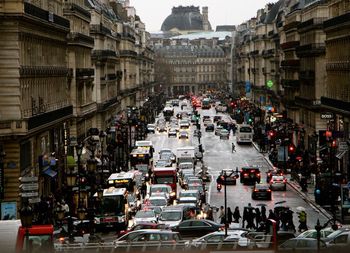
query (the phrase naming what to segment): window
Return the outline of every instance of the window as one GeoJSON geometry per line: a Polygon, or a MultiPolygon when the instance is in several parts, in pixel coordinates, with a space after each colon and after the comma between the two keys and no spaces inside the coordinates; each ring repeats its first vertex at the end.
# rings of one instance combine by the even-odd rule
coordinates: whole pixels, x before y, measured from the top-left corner
{"type": "Polygon", "coordinates": [[[337,244],[345,244],[347,243],[348,235],[346,234],[342,235],[341,235],[334,239],[334,243],[337,244]]]}
{"type": "Polygon", "coordinates": [[[192,222],[192,227],[209,227],[209,224],[206,223],[202,221],[198,220],[192,222]]]}
{"type": "Polygon", "coordinates": [[[215,236],[211,236],[207,241],[209,243],[218,243],[222,241],[223,236],[219,235],[213,235],[215,236]]]}

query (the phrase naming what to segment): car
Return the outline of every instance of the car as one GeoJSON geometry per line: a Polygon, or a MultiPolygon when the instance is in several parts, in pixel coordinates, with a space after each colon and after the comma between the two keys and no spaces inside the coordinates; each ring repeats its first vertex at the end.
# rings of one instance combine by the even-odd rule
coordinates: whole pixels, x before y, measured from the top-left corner
{"type": "Polygon", "coordinates": [[[165,196],[161,196],[155,195],[157,196],[150,196],[146,201],[146,203],[150,205],[151,206],[157,206],[161,208],[162,209],[166,206],[168,205],[168,200],[165,196]]]}
{"type": "Polygon", "coordinates": [[[181,173],[184,170],[190,169],[193,175],[194,164],[191,162],[182,162],[178,164],[178,169],[181,173]]]}
{"type": "Polygon", "coordinates": [[[281,190],[286,191],[286,189],[287,179],[283,176],[272,176],[272,177],[269,183],[270,185],[270,189],[274,191],[277,190],[281,190]]]}
{"type": "Polygon", "coordinates": [[[213,232],[198,238],[188,241],[185,242],[185,248],[190,250],[191,249],[195,250],[212,249],[221,249],[226,246],[231,248],[232,250],[233,244],[231,243],[237,242],[240,238],[244,238],[248,231],[244,230],[240,230],[236,229],[238,230],[228,230],[226,235],[225,231],[219,231],[213,232]],[[232,242],[230,243],[227,242],[232,242]]]}
{"type": "Polygon", "coordinates": [[[242,167],[240,173],[240,183],[245,184],[253,184],[257,183],[259,184],[261,180],[261,175],[260,170],[258,167],[250,166],[248,167],[242,167]]]}
{"type": "Polygon", "coordinates": [[[219,136],[221,131],[223,128],[222,126],[217,126],[215,129],[215,133],[214,131],[215,135],[219,136]]]}
{"type": "Polygon", "coordinates": [[[162,148],[159,152],[160,157],[164,156],[162,155],[166,155],[166,156],[171,158],[169,159],[173,162],[176,162],[176,156],[172,151],[171,149],[167,148],[162,148]]]}
{"type": "Polygon", "coordinates": [[[190,123],[188,119],[183,119],[179,121],[179,123],[180,129],[188,129],[190,127],[190,123]]]}
{"type": "Polygon", "coordinates": [[[188,139],[189,137],[189,135],[187,131],[180,131],[179,134],[178,138],[181,139],[188,139]]]}
{"type": "Polygon", "coordinates": [[[230,134],[228,130],[224,129],[221,129],[220,134],[219,132],[220,139],[229,139],[229,134],[230,134]]]}
{"type": "Polygon", "coordinates": [[[180,104],[179,99],[175,99],[173,100],[172,101],[172,106],[179,106],[179,102],[180,104]]]}
{"type": "Polygon", "coordinates": [[[163,230],[165,229],[169,229],[169,226],[165,224],[150,222],[143,222],[141,221],[137,223],[139,224],[134,224],[130,229],[126,230],[122,230],[116,233],[118,238],[124,235],[133,231],[135,231],[147,229],[159,229],[163,230]]]}
{"type": "Polygon", "coordinates": [[[147,130],[147,132],[150,133],[155,133],[156,125],[154,124],[147,124],[147,128],[146,126],[147,130]]]}
{"type": "Polygon", "coordinates": [[[154,210],[143,209],[143,210],[138,210],[134,218],[134,224],[136,225],[142,222],[152,222],[156,223],[157,221],[157,219],[156,214],[154,210]]]}
{"type": "MultiPolygon", "coordinates": [[[[317,239],[307,238],[292,238],[279,245],[277,251],[280,252],[286,251],[291,252],[289,251],[304,252],[317,252],[318,243],[317,239]]],[[[321,250],[326,248],[326,245],[324,241],[320,240],[320,248],[321,250]]]]}
{"type": "MultiPolygon", "coordinates": [[[[307,230],[298,235],[297,238],[312,238],[317,239],[317,231],[314,229],[311,229],[307,230]]],[[[335,231],[330,227],[328,227],[323,229],[320,232],[320,238],[323,239],[327,237],[335,231]]]]}
{"type": "Polygon", "coordinates": [[[158,132],[163,132],[167,131],[166,126],[166,124],[162,124],[164,123],[160,124],[159,124],[157,128],[158,132]]]}
{"type": "Polygon", "coordinates": [[[204,119],[203,122],[204,126],[207,126],[208,124],[212,124],[212,121],[209,117],[208,119],[204,119]]]}
{"type": "Polygon", "coordinates": [[[169,201],[170,197],[175,196],[175,195],[172,190],[172,189],[169,185],[165,184],[153,184],[149,186],[149,196],[152,196],[157,193],[165,193],[167,199],[168,199],[169,201]]]}
{"type": "Polygon", "coordinates": [[[177,130],[174,128],[172,128],[168,130],[168,135],[169,139],[171,137],[177,137],[177,130]]]}
{"type": "Polygon", "coordinates": [[[251,196],[253,200],[258,199],[262,199],[271,200],[272,198],[271,190],[269,184],[255,184],[252,190],[252,192],[251,196]]]}
{"type": "Polygon", "coordinates": [[[205,131],[208,132],[214,132],[215,128],[215,127],[213,123],[210,123],[206,125],[205,131]]]}
{"type": "MultiPolygon", "coordinates": [[[[220,176],[222,176],[226,173],[227,177],[226,175],[226,185],[236,185],[237,178],[239,178],[239,176],[238,172],[233,171],[233,170],[228,169],[224,169],[220,172],[220,176]]],[[[223,178],[222,183],[224,185],[225,185],[225,181],[223,178]]]]}
{"type": "Polygon", "coordinates": [[[176,202],[181,203],[194,203],[196,207],[197,206],[200,207],[201,205],[201,201],[200,194],[198,190],[182,190],[181,192],[180,190],[178,201],[176,202]]]}
{"type": "Polygon", "coordinates": [[[179,225],[172,227],[172,231],[178,232],[183,238],[191,238],[200,237],[210,233],[224,229],[224,225],[215,222],[210,220],[203,219],[197,220],[199,219],[188,219],[190,220],[185,220],[179,223],[179,225]]]}
{"type": "Polygon", "coordinates": [[[187,185],[187,190],[198,190],[200,194],[201,203],[206,203],[206,191],[204,186],[203,188],[203,185],[196,183],[192,183],[187,185]]]}
{"type": "Polygon", "coordinates": [[[273,175],[274,176],[283,176],[283,172],[282,170],[277,168],[278,167],[273,167],[273,168],[268,170],[266,173],[266,183],[269,183],[273,175]]]}
{"type": "Polygon", "coordinates": [[[350,248],[350,229],[348,228],[341,228],[328,235],[327,237],[323,239],[328,247],[333,249],[339,249],[350,248]]]}
{"type": "Polygon", "coordinates": [[[210,116],[206,115],[204,115],[202,119],[203,121],[204,123],[204,121],[209,119],[210,121],[210,116]]]}
{"type": "Polygon", "coordinates": [[[216,117],[215,115],[213,119],[214,123],[218,122],[222,120],[222,116],[220,116],[216,115],[216,117]]]}
{"type": "Polygon", "coordinates": [[[172,165],[172,161],[169,159],[161,159],[157,160],[154,166],[157,167],[171,167],[172,165]]]}
{"type": "Polygon", "coordinates": [[[159,217],[159,223],[162,224],[169,226],[171,228],[178,225],[180,222],[184,220],[184,207],[182,206],[177,205],[175,206],[168,206],[164,208],[163,209],[159,217]]]}

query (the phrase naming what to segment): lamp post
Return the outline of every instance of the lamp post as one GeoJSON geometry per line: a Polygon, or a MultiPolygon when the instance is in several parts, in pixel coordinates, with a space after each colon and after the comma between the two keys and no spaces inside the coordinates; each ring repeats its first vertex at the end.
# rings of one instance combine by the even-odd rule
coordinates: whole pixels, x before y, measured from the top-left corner
{"type": "Polygon", "coordinates": [[[23,201],[23,205],[20,211],[20,217],[22,226],[26,229],[26,247],[27,252],[31,253],[31,246],[29,240],[30,232],[29,230],[32,225],[33,215],[33,209],[30,207],[28,199],[25,199],[25,201],[23,201]]]}
{"type": "Polygon", "coordinates": [[[227,178],[231,176],[234,172],[232,169],[232,171],[228,176],[226,171],[225,169],[222,176],[224,177],[224,202],[225,210],[224,208],[225,212],[224,210],[225,218],[225,236],[229,235],[228,234],[228,220],[227,203],[227,178]]]}
{"type": "Polygon", "coordinates": [[[77,211],[78,219],[82,221],[83,220],[85,219],[85,215],[86,211],[82,204],[81,197],[81,181],[82,177],[81,162],[81,158],[83,147],[84,146],[80,143],[76,145],[76,150],[78,158],[78,196],[78,206],[77,211]]]}

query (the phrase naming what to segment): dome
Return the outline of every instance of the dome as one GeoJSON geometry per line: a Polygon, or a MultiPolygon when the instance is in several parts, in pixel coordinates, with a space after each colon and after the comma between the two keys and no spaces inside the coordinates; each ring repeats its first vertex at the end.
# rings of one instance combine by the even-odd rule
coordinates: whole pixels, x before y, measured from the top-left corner
{"type": "MultiPolygon", "coordinates": [[[[204,20],[203,16],[200,12],[199,7],[192,6],[186,7],[180,6],[178,7],[173,7],[172,10],[172,14],[167,17],[164,21],[161,27],[161,31],[169,31],[175,28],[181,31],[190,31],[197,30],[201,31],[204,30],[204,20]]],[[[209,28],[211,31],[211,27],[208,20],[209,28]]]]}

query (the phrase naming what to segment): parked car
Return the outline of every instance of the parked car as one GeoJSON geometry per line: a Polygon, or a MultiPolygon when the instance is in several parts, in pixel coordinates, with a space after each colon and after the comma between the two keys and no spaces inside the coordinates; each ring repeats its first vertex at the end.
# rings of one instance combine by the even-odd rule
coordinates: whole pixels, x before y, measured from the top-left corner
{"type": "Polygon", "coordinates": [[[350,229],[348,228],[344,228],[346,229],[339,229],[328,235],[324,240],[329,248],[340,249],[346,248],[350,248],[350,229]]]}
{"type": "Polygon", "coordinates": [[[184,238],[191,238],[200,237],[209,233],[221,230],[225,229],[224,228],[223,224],[219,224],[213,221],[204,219],[189,219],[191,220],[186,220],[181,222],[178,226],[173,227],[172,230],[178,232],[184,238]]]}
{"type": "Polygon", "coordinates": [[[269,185],[267,184],[255,184],[252,190],[252,199],[262,199],[271,200],[272,198],[271,190],[269,185]]]}
{"type": "Polygon", "coordinates": [[[155,133],[156,127],[156,125],[154,124],[148,124],[147,127],[147,132],[150,133],[155,133]]]}
{"type": "Polygon", "coordinates": [[[283,176],[272,176],[272,177],[269,183],[270,185],[270,189],[274,191],[277,190],[281,190],[286,191],[286,189],[287,179],[283,176]]]}
{"type": "Polygon", "coordinates": [[[247,184],[252,183],[250,184],[260,183],[261,179],[260,169],[256,167],[250,166],[252,167],[242,167],[240,173],[240,183],[245,184],[247,184]]]}

